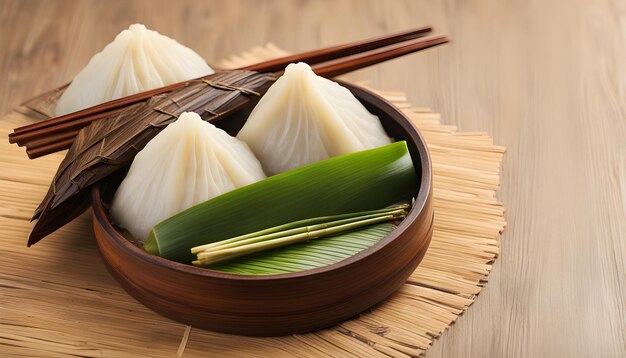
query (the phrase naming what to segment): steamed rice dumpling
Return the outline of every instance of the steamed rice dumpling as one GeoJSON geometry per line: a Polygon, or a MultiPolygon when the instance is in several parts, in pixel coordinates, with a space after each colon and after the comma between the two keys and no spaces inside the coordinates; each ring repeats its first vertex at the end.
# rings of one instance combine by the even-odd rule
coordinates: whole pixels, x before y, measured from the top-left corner
{"type": "Polygon", "coordinates": [[[126,176],[114,196],[111,208],[111,213],[117,224],[125,228],[138,240],[145,240],[154,225],[190,207],[232,190],[255,182],[265,178],[261,165],[245,143],[233,137],[211,124],[202,120],[198,114],[185,112],[150,141],[136,156],[126,176]]]}
{"type": "Polygon", "coordinates": [[[379,147],[391,143],[390,139],[385,132],[377,116],[370,113],[349,90],[332,81],[316,75],[306,63],[298,63],[288,65],[283,76],[276,81],[256,106],[237,137],[247,143],[260,161],[267,175],[273,175],[314,163],[321,160],[336,156],[379,147]]]}
{"type": "Polygon", "coordinates": [[[171,84],[196,78],[215,73],[198,54],[174,40],[149,29],[141,24],[135,24],[117,35],[113,42],[109,44],[99,53],[93,56],[87,65],[75,78],[59,100],[56,109],[57,116],[73,112],[115,99],[171,84]]]}

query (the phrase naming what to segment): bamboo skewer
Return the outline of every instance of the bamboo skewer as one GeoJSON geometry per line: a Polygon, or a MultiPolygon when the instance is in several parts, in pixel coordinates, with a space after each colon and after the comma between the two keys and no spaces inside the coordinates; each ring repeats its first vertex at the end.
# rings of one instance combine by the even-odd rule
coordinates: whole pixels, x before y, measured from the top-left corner
{"type": "MultiPolygon", "coordinates": [[[[316,61],[336,58],[340,59],[326,63],[322,63],[314,66],[314,71],[319,75],[327,77],[333,77],[417,51],[445,43],[449,40],[444,36],[437,36],[423,37],[431,28],[423,28],[371,40],[359,42],[287,57],[243,68],[257,68],[265,66],[269,68],[275,68],[279,62],[284,64],[288,61],[297,60],[300,56],[316,61]],[[404,43],[395,44],[399,41],[404,43]],[[367,50],[367,52],[357,52],[367,50]]],[[[57,151],[69,148],[78,130],[95,120],[101,119],[112,115],[132,104],[140,102],[157,94],[171,91],[193,82],[193,80],[160,88],[107,102],[90,108],[23,127],[17,128],[9,136],[9,141],[21,146],[26,145],[27,155],[32,159],[57,151]]],[[[281,71],[275,73],[280,76],[281,71]]]]}

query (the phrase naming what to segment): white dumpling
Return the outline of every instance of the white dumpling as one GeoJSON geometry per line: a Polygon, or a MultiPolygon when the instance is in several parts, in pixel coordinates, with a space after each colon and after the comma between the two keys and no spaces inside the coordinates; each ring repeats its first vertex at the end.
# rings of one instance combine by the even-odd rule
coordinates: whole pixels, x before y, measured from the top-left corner
{"type": "Polygon", "coordinates": [[[115,194],[111,206],[111,213],[116,222],[130,232],[136,240],[145,240],[154,225],[190,207],[235,189],[264,179],[265,175],[259,162],[246,144],[211,124],[202,120],[197,113],[186,112],[156,136],[136,155],[128,173],[115,194]]]}
{"type": "Polygon", "coordinates": [[[93,56],[85,68],[81,70],[63,94],[59,100],[56,109],[57,116],[73,112],[115,99],[167,85],[215,73],[198,54],[174,40],[155,31],[150,30],[141,24],[134,24],[117,35],[114,41],[109,44],[99,53],[93,56]]]}
{"type": "Polygon", "coordinates": [[[267,175],[272,175],[301,167],[331,157],[379,147],[391,143],[390,139],[385,132],[377,116],[370,113],[354,96],[349,90],[332,81],[316,75],[306,63],[298,63],[287,66],[284,75],[273,84],[254,109],[237,137],[247,143],[260,161],[267,175]]]}

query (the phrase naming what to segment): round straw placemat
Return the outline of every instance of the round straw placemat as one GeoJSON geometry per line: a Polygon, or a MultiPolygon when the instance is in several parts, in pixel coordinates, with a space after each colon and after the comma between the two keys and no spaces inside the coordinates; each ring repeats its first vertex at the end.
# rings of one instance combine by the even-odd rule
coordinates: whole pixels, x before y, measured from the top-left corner
{"type": "MultiPolygon", "coordinates": [[[[205,355],[262,357],[273,356],[321,357],[325,356],[358,357],[400,357],[419,356],[427,350],[431,343],[469,307],[484,284],[499,250],[499,237],[505,225],[503,205],[494,198],[500,182],[499,172],[504,148],[495,145],[488,134],[475,132],[457,132],[456,127],[441,124],[439,115],[428,109],[410,106],[402,92],[378,92],[404,111],[421,131],[432,155],[435,217],[433,238],[425,258],[403,287],[387,300],[356,317],[331,328],[314,333],[275,338],[253,338],[227,335],[196,329],[164,318],[146,308],[127,295],[108,274],[100,260],[91,227],[89,211],[32,248],[26,248],[26,238],[31,227],[30,216],[45,193],[64,153],[58,153],[30,161],[22,149],[0,140],[0,244],[4,253],[0,266],[0,352],[11,355],[56,357],[68,355],[91,356],[142,356],[205,355]]],[[[222,68],[235,67],[285,55],[283,51],[270,43],[221,62],[222,68]]],[[[0,119],[0,137],[5,138],[16,127],[31,123],[32,119],[17,110],[0,119]]]]}

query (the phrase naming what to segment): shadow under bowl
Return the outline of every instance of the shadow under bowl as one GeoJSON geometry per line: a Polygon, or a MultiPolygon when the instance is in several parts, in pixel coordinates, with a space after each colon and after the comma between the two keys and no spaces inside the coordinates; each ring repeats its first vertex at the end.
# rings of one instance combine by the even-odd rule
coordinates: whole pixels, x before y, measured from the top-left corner
{"type": "MultiPolygon", "coordinates": [[[[378,116],[388,134],[396,140],[407,140],[415,169],[420,179],[420,186],[409,214],[392,233],[374,245],[347,259],[325,267],[294,273],[271,275],[238,275],[182,264],[151,255],[134,245],[121,235],[111,223],[102,200],[108,200],[102,192],[116,189],[96,186],[92,189],[93,224],[97,243],[104,262],[111,274],[127,292],[144,305],[169,318],[204,329],[233,334],[259,336],[276,336],[308,332],[328,327],[358,314],[386,298],[404,283],[424,257],[432,236],[433,220],[431,162],[424,140],[406,115],[382,98],[369,90],[344,82],[339,82],[356,96],[370,112],[378,116]]],[[[240,123],[229,124],[234,127],[226,130],[236,133],[245,120],[245,116],[241,116],[240,123]]]]}

